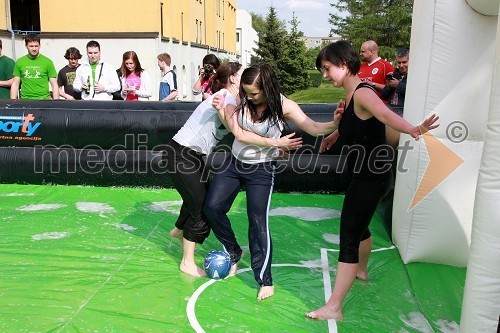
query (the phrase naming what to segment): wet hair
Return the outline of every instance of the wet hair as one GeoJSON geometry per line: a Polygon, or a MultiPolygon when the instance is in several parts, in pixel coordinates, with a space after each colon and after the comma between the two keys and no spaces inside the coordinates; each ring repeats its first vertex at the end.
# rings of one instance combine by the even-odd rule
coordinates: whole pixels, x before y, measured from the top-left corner
{"type": "Polygon", "coordinates": [[[324,60],[328,61],[334,65],[339,67],[346,66],[348,70],[351,75],[356,75],[359,71],[361,64],[358,53],[357,53],[349,42],[344,40],[339,40],[328,45],[321,50],[318,55],[316,61],[316,68],[321,72],[322,62],[324,60]]]}
{"type": "Polygon", "coordinates": [[[208,54],[203,58],[202,63],[203,65],[208,64],[212,65],[214,69],[218,69],[221,64],[220,63],[219,59],[213,54],[208,54]]]}
{"type": "Polygon", "coordinates": [[[165,62],[167,66],[170,66],[171,64],[171,58],[169,54],[167,53],[162,53],[157,56],[157,60],[165,62]]]}
{"type": "Polygon", "coordinates": [[[86,46],[87,49],[91,47],[97,47],[100,51],[100,45],[97,41],[93,40],[92,40],[88,42],[86,46]]]}
{"type": "Polygon", "coordinates": [[[266,63],[263,63],[259,65],[248,67],[243,71],[240,82],[240,88],[241,106],[236,109],[240,109],[243,115],[246,106],[250,112],[252,119],[256,119],[261,122],[271,119],[271,124],[274,125],[278,123],[286,124],[284,117],[282,103],[282,98],[280,86],[278,79],[271,65],[266,63]],[[260,90],[263,90],[267,100],[267,107],[260,118],[256,118],[256,108],[255,104],[247,99],[246,93],[242,86],[243,84],[248,85],[253,85],[260,90]]]}
{"type": "Polygon", "coordinates": [[[24,38],[25,42],[25,46],[26,45],[31,42],[38,42],[40,45],[40,36],[36,34],[29,34],[24,38]]]}
{"type": "Polygon", "coordinates": [[[79,50],[78,49],[74,47],[71,47],[67,49],[65,53],[64,58],[67,59],[73,58],[74,59],[81,59],[82,57],[79,50]]]}
{"type": "Polygon", "coordinates": [[[123,58],[121,68],[121,73],[123,77],[126,77],[132,73],[128,70],[128,69],[125,64],[125,61],[131,58],[135,65],[135,69],[134,71],[139,77],[143,71],[143,68],[142,68],[136,52],[132,51],[128,51],[123,54],[123,58]]]}
{"type": "Polygon", "coordinates": [[[398,49],[396,53],[396,57],[409,57],[409,49],[407,48],[401,48],[399,49],[398,49]]]}
{"type": "Polygon", "coordinates": [[[230,76],[235,74],[241,69],[242,65],[237,62],[226,62],[219,66],[212,80],[211,85],[211,89],[212,93],[214,93],[225,87],[229,86],[230,82],[230,76]]]}

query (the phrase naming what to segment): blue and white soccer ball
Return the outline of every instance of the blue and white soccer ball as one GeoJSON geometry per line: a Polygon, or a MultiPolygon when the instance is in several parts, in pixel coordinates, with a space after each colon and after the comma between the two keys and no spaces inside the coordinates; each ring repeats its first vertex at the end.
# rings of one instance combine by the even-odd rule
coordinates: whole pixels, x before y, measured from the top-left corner
{"type": "Polygon", "coordinates": [[[209,252],[205,258],[204,263],[204,268],[206,273],[209,278],[214,279],[223,279],[229,275],[232,265],[231,261],[230,256],[227,252],[216,250],[212,250],[214,251],[209,252]]]}

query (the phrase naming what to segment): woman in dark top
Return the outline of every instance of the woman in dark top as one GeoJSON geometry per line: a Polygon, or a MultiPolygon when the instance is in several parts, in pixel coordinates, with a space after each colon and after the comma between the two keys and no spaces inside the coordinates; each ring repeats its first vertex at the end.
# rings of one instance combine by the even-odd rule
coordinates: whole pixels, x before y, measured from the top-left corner
{"type": "Polygon", "coordinates": [[[338,41],[327,46],[318,54],[316,65],[326,79],[336,87],[344,87],[346,94],[346,106],[339,124],[339,133],[348,147],[347,158],[348,167],[351,173],[351,180],[345,195],[341,216],[339,262],[333,292],[325,306],[306,314],[309,318],[325,320],[330,319],[342,319],[342,303],[356,277],[362,280],[368,280],[367,263],[371,251],[372,241],[368,227],[379,202],[387,192],[390,180],[393,151],[386,143],[385,134],[385,124],[399,132],[407,133],[417,140],[421,134],[438,126],[435,122],[440,118],[435,115],[430,116],[420,126],[414,126],[387,108],[370,85],[362,82],[357,75],[360,65],[359,56],[348,41],[338,41]]]}

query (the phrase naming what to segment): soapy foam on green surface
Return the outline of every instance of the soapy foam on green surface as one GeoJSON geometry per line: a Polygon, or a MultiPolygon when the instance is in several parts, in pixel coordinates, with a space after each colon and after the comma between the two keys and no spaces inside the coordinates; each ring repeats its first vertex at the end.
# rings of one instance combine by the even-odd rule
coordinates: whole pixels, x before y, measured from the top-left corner
{"type": "MultiPolygon", "coordinates": [[[[230,279],[214,282],[204,278],[194,278],[180,272],[178,268],[182,254],[181,242],[168,236],[181,204],[180,195],[174,190],[64,186],[0,185],[0,267],[0,332],[311,332],[458,332],[465,269],[440,265],[420,264],[404,265],[379,219],[375,217],[371,225],[374,243],[369,266],[369,281],[356,280],[344,303],[344,320],[336,322],[315,321],[304,317],[305,313],[324,304],[328,278],[333,285],[337,265],[339,222],[343,196],[323,194],[275,193],[271,202],[270,223],[273,240],[273,276],[276,293],[271,299],[256,301],[258,287],[249,266],[245,193],[239,194],[229,214],[237,237],[247,254],[240,262],[238,274],[230,279]]],[[[201,265],[205,254],[214,249],[223,249],[215,238],[212,234],[196,251],[196,260],[201,265]]]]}

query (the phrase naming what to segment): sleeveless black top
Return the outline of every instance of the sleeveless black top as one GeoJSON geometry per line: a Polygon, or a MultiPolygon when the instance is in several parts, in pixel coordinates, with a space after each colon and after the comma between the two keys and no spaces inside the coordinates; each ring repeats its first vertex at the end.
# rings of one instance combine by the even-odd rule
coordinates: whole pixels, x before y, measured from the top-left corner
{"type": "MultiPolygon", "coordinates": [[[[385,125],[374,116],[365,120],[360,119],[354,112],[354,93],[342,116],[339,126],[339,132],[342,139],[346,145],[342,148],[342,155],[347,155],[347,161],[352,177],[369,178],[376,178],[389,176],[391,172],[392,163],[394,156],[394,149],[386,144],[385,125]]],[[[361,88],[365,88],[374,89],[368,84],[363,82],[356,87],[355,91],[361,88]]]]}

